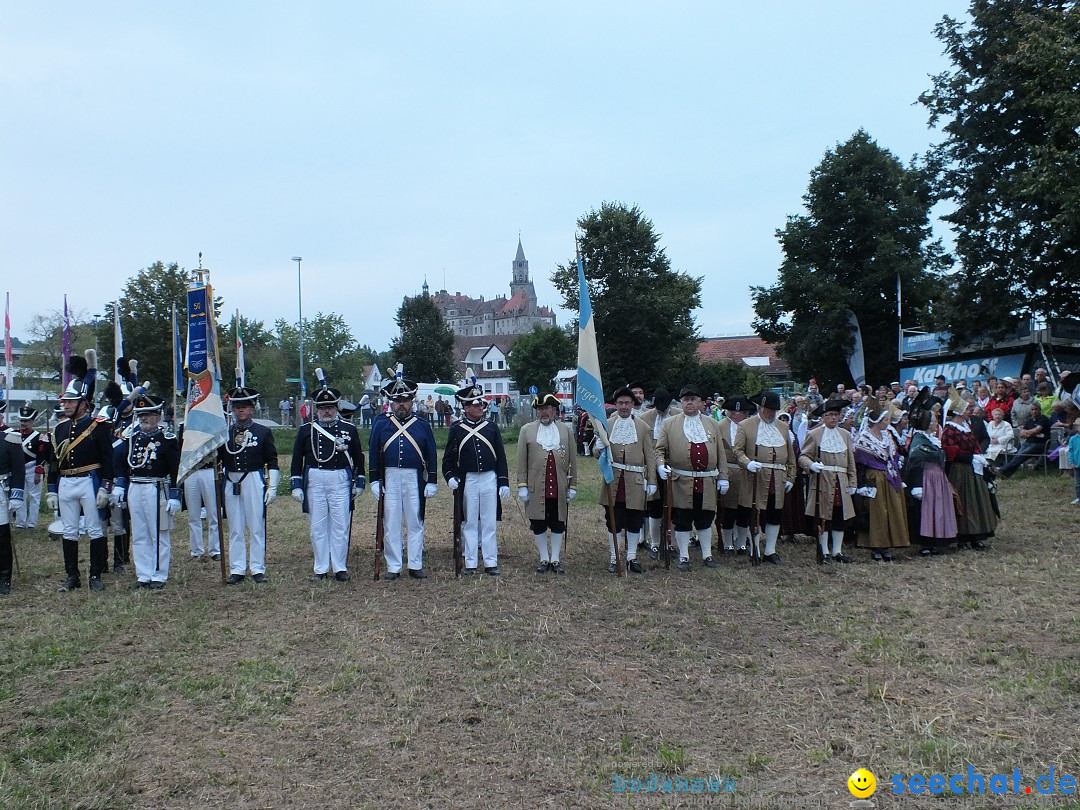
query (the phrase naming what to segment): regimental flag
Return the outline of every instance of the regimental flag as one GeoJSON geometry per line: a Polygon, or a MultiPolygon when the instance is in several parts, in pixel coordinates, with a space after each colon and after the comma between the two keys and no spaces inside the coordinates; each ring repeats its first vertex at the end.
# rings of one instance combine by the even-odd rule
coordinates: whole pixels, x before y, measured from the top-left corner
{"type": "Polygon", "coordinates": [[[591,418],[595,434],[605,446],[598,461],[600,469],[606,483],[612,483],[614,477],[606,425],[606,413],[604,407],[604,397],[598,358],[595,329],[589,292],[579,251],[577,254],[577,264],[579,279],[579,322],[578,365],[575,404],[583,408],[591,418]]]}
{"type": "Polygon", "coordinates": [[[6,293],[5,314],[5,331],[4,340],[5,362],[6,366],[5,371],[5,396],[10,397],[14,382],[13,375],[14,368],[13,361],[13,350],[10,332],[10,292],[6,293]]]}
{"type": "Polygon", "coordinates": [[[856,315],[849,310],[849,321],[854,337],[853,349],[848,359],[848,365],[856,387],[863,385],[866,381],[864,353],[860,327],[856,315]]]}
{"type": "Polygon", "coordinates": [[[213,298],[211,286],[195,283],[188,290],[188,332],[186,368],[190,383],[187,399],[183,443],[178,474],[178,482],[185,478],[227,441],[228,429],[222,402],[216,350],[216,326],[213,315],[213,298]]]}
{"type": "Polygon", "coordinates": [[[72,353],[71,338],[70,317],[66,293],[64,296],[64,322],[62,338],[62,368],[61,372],[62,380],[61,391],[66,390],[71,378],[71,374],[67,371],[71,358],[72,353]]]}
{"type": "Polygon", "coordinates": [[[120,323],[118,302],[113,302],[114,314],[114,381],[120,384],[127,382],[115,361],[124,356],[122,331],[120,323]]]}
{"type": "Polygon", "coordinates": [[[246,386],[246,379],[244,351],[244,346],[241,331],[240,318],[238,308],[235,314],[236,348],[236,361],[235,378],[237,387],[242,387],[246,386]]]}

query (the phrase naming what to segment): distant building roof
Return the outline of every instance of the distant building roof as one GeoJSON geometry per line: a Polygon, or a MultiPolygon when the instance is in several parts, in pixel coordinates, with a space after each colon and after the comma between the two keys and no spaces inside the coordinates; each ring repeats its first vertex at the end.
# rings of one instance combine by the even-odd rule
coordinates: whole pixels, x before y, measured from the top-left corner
{"type": "Polygon", "coordinates": [[[784,360],[778,357],[773,346],[756,335],[732,336],[700,339],[697,350],[697,359],[703,363],[717,363],[721,362],[740,363],[746,366],[760,369],[769,376],[783,376],[789,374],[790,368],[784,360]]]}

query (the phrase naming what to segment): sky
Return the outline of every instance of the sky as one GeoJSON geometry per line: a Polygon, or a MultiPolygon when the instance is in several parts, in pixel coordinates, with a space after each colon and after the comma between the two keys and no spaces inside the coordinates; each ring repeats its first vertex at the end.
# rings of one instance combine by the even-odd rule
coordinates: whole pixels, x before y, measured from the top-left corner
{"type": "Polygon", "coordinates": [[[73,309],[94,315],[119,295],[126,281],[157,260],[193,268],[200,253],[226,309],[271,325],[277,318],[298,319],[298,255],[304,316],[341,313],[359,342],[382,351],[398,333],[393,318],[404,297],[429,287],[485,297],[508,293],[519,233],[541,303],[556,307],[560,324],[573,319],[550,282],[551,270],[572,258],[576,219],[610,200],[638,206],[651,219],[674,269],[703,279],[702,307],[694,313],[702,336],[749,332],[753,313],[748,286],[774,284],[782,257],[774,232],[801,209],[810,174],[822,157],[861,128],[906,163],[941,138],[916,98],[948,64],[932,29],[944,14],[965,18],[967,3],[953,0],[712,2],[407,2],[25,2],[0,3],[0,181],[2,290],[10,293],[13,336],[24,335],[32,316],[61,308],[65,292],[73,309]]]}

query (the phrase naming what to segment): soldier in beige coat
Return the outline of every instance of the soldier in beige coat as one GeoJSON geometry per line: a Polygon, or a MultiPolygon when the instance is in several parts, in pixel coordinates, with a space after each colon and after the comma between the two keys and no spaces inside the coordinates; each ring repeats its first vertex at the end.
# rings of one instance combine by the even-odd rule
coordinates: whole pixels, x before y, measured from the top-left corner
{"type": "MultiPolygon", "coordinates": [[[[625,559],[630,572],[645,573],[636,557],[645,515],[646,500],[656,494],[654,443],[651,433],[643,421],[633,416],[636,397],[630,388],[622,388],[611,395],[617,412],[608,419],[607,427],[614,477],[612,483],[602,485],[598,500],[604,511],[608,532],[610,560],[608,571],[616,573],[616,542],[623,543],[619,536],[625,531],[625,559]]],[[[594,454],[598,455],[604,450],[599,437],[594,445],[594,454]]]]}
{"type": "MultiPolygon", "coordinates": [[[[677,405],[673,404],[672,395],[662,386],[653,391],[652,407],[643,411],[640,418],[645,425],[655,444],[658,440],[664,421],[682,412],[677,405]]],[[[647,524],[647,540],[650,556],[654,561],[658,558],[659,544],[662,538],[662,527],[665,504],[665,489],[662,485],[654,496],[648,499],[646,504],[647,524]]]]}
{"type": "Polygon", "coordinates": [[[704,564],[708,567],[717,567],[712,555],[712,526],[717,506],[717,493],[724,494],[728,491],[728,472],[718,423],[710,417],[701,415],[704,396],[696,386],[686,386],[679,392],[683,413],[665,420],[656,449],[657,471],[662,480],[672,479],[672,511],[675,537],[679,552],[678,570],[689,571],[689,545],[692,533],[699,539],[704,564]]]}
{"type": "Polygon", "coordinates": [[[549,570],[559,574],[566,573],[559,559],[566,528],[568,502],[575,497],[577,455],[575,440],[568,425],[556,419],[560,403],[554,394],[549,393],[534,398],[534,406],[538,419],[525,425],[519,433],[517,463],[518,495],[524,504],[537,547],[540,561],[536,571],[541,574],[549,570]],[[550,530],[550,550],[548,540],[550,530]]]}
{"type": "Polygon", "coordinates": [[[729,489],[722,497],[716,519],[716,524],[722,539],[724,556],[734,556],[737,538],[739,553],[745,552],[749,544],[751,509],[740,504],[740,493],[750,484],[750,478],[738,463],[734,450],[734,444],[738,426],[750,416],[755,406],[746,398],[737,394],[724,402],[726,416],[719,424],[729,476],[729,489]]]}
{"type": "Polygon", "coordinates": [[[851,433],[845,429],[838,427],[840,416],[848,404],[845,399],[835,398],[820,405],[811,415],[822,420],[822,424],[807,432],[798,462],[801,468],[811,473],[810,485],[805,514],[818,519],[819,531],[818,563],[823,564],[830,562],[849,563],[852,559],[842,554],[842,547],[846,522],[855,516],[852,498],[856,487],[856,470],[851,433]],[[831,555],[829,544],[831,538],[831,555]]]}
{"type": "Polygon", "coordinates": [[[750,399],[758,408],[758,414],[744,420],[737,429],[734,451],[740,466],[749,473],[750,483],[740,491],[740,505],[764,512],[765,547],[762,559],[776,565],[781,565],[782,561],[774,549],[779,535],[784,496],[794,485],[796,461],[788,425],[776,418],[780,406],[779,396],[773,392],[766,392],[750,399]]]}

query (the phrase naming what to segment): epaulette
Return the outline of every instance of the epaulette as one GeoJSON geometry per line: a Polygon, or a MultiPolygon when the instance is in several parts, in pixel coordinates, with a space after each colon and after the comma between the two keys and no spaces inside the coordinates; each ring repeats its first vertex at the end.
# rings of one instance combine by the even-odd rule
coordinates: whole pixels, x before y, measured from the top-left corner
{"type": "Polygon", "coordinates": [[[170,431],[163,431],[164,438],[170,440],[176,439],[177,435],[170,431]]]}
{"type": "Polygon", "coordinates": [[[17,431],[10,430],[5,433],[5,441],[22,446],[22,437],[17,431]]]}
{"type": "Polygon", "coordinates": [[[94,418],[94,421],[101,423],[108,423],[112,421],[112,420],[106,417],[102,416],[98,416],[94,418]]]}

